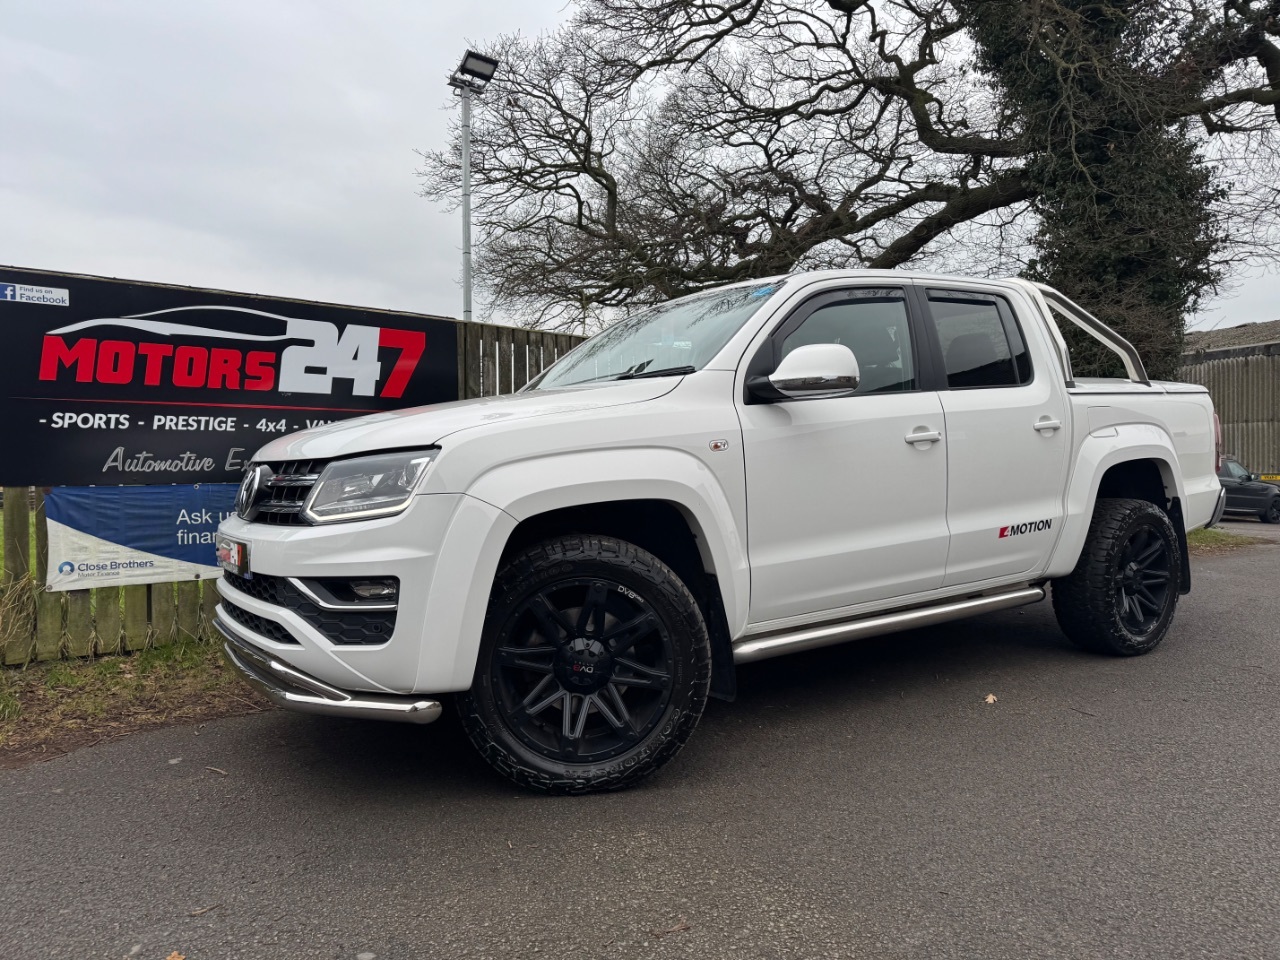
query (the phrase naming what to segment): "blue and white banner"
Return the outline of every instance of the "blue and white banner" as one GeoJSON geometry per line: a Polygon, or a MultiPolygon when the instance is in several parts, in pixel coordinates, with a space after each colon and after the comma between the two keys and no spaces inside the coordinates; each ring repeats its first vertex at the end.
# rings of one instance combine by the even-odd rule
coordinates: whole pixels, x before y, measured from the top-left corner
{"type": "Polygon", "coordinates": [[[49,590],[70,590],[106,586],[144,584],[219,577],[215,552],[216,529],[220,521],[231,514],[237,489],[236,484],[201,484],[193,485],[97,487],[54,487],[45,498],[49,551],[47,585],[49,590]]]}

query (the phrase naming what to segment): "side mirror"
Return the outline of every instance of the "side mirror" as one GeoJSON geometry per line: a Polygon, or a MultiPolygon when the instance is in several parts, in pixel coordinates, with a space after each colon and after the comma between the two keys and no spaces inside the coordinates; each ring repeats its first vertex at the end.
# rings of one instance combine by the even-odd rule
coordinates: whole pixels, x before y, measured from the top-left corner
{"type": "Polygon", "coordinates": [[[1260,474],[1254,473],[1249,473],[1248,479],[1253,482],[1256,482],[1260,480],[1260,474]]]}
{"type": "Polygon", "coordinates": [[[859,367],[853,352],[846,346],[839,344],[812,344],[796,348],[783,359],[774,372],[766,378],[769,389],[760,392],[774,394],[770,399],[790,399],[794,400],[835,398],[849,396],[855,393],[860,381],[859,367]]]}

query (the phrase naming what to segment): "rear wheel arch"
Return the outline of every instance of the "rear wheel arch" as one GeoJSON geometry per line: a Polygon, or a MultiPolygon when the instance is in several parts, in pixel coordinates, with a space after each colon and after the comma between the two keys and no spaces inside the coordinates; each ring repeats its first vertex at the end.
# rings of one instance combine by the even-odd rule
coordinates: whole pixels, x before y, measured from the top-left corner
{"type": "MultiPolygon", "coordinates": [[[[1050,579],[1067,575],[1073,570],[1085,547],[1088,531],[1098,502],[1102,499],[1138,499],[1154,504],[1169,516],[1179,534],[1179,541],[1185,544],[1185,526],[1181,507],[1185,499],[1179,462],[1172,441],[1163,430],[1150,424],[1119,425],[1115,437],[1087,436],[1077,455],[1066,495],[1066,513],[1063,530],[1044,574],[1050,579]]],[[[1182,592],[1189,590],[1189,567],[1184,563],[1182,592]]]]}

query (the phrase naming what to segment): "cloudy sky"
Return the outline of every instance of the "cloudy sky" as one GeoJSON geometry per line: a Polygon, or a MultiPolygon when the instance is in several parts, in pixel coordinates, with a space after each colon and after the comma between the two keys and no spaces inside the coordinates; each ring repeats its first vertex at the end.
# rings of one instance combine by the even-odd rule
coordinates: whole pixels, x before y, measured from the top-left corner
{"type": "MultiPolygon", "coordinates": [[[[416,150],[442,146],[455,105],[443,80],[468,44],[502,32],[538,33],[555,25],[566,12],[563,0],[489,0],[485,3],[300,0],[181,2],[170,0],[5,0],[0,9],[0,264],[179,283],[458,316],[461,308],[459,218],[416,196],[416,150]]],[[[1210,303],[1196,326],[1280,318],[1280,276],[1257,271],[1237,279],[1233,295],[1210,303]]]]}

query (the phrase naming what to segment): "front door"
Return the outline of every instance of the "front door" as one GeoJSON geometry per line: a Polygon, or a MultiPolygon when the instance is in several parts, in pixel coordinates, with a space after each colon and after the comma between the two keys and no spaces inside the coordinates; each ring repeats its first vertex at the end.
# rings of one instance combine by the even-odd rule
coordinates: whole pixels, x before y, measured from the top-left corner
{"type": "Polygon", "coordinates": [[[841,398],[760,403],[739,398],[746,467],[752,624],[842,610],[851,606],[934,590],[942,584],[948,542],[946,455],[942,407],[937,391],[924,388],[908,300],[902,288],[851,287],[814,296],[788,317],[752,361],[751,371],[771,372],[783,355],[801,345],[838,342],[851,348],[860,365],[861,381],[856,395],[841,398]]]}

